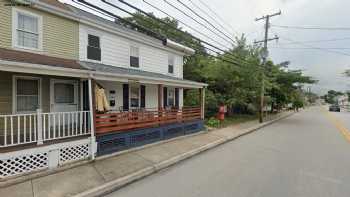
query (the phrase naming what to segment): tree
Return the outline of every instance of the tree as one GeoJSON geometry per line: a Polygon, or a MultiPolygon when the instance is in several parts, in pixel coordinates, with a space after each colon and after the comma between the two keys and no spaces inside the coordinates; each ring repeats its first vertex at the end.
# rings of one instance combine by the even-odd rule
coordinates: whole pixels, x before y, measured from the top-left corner
{"type": "MultiPolygon", "coordinates": [[[[262,66],[261,56],[262,52],[262,48],[258,46],[248,44],[244,35],[236,38],[236,45],[226,52],[221,54],[214,58],[197,39],[194,39],[190,33],[177,31],[176,29],[182,30],[176,21],[169,18],[160,18],[165,24],[151,18],[147,17],[140,13],[136,13],[135,16],[126,18],[126,19],[151,30],[172,40],[197,50],[194,55],[185,58],[184,65],[184,78],[209,84],[206,97],[207,116],[214,116],[220,104],[225,104],[228,108],[229,114],[238,113],[256,113],[259,106],[259,97],[263,78],[266,86],[266,96],[268,103],[272,105],[272,108],[280,108],[286,104],[296,102],[301,100],[300,85],[307,83],[314,83],[317,82],[310,77],[306,76],[299,70],[288,70],[289,60],[276,65],[273,61],[267,61],[266,65],[262,66]],[[233,60],[238,63],[236,65],[224,60],[233,60]],[[261,77],[263,73],[264,78],[261,77]]],[[[198,105],[198,101],[192,98],[198,98],[198,91],[186,91],[184,98],[184,105],[198,105]]]]}

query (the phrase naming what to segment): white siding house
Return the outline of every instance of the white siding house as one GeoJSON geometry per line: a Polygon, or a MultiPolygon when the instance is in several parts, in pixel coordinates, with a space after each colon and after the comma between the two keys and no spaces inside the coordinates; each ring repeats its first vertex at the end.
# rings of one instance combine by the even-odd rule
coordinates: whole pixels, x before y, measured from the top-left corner
{"type": "MultiPolygon", "coordinates": [[[[184,56],[193,53],[190,49],[176,43],[176,47],[171,47],[164,45],[163,41],[152,37],[126,28],[104,19],[97,19],[101,22],[102,20],[106,26],[91,25],[82,23],[79,24],[79,57],[80,61],[103,65],[111,67],[120,68],[136,71],[144,71],[149,73],[162,75],[162,77],[178,80],[183,80],[183,64],[184,56]],[[100,52],[99,58],[92,58],[88,56],[89,40],[93,37],[96,46],[100,52]],[[132,63],[132,56],[137,58],[136,64],[132,63]],[[179,50],[182,46],[185,50],[179,50]]],[[[146,89],[145,102],[145,108],[157,108],[161,107],[158,100],[159,88],[158,84],[163,84],[170,99],[175,96],[175,90],[177,91],[176,95],[177,107],[183,107],[183,87],[179,87],[175,84],[157,83],[150,84],[146,83],[138,82],[138,85],[144,85],[146,89]]],[[[112,110],[118,110],[125,109],[125,105],[123,93],[123,85],[124,81],[115,82],[97,81],[106,91],[107,97],[110,102],[112,110]]],[[[169,104],[175,106],[175,97],[174,102],[162,100],[165,107],[169,104]]],[[[92,20],[96,20],[96,17],[84,12],[83,14],[92,20]]],[[[130,83],[133,87],[135,84],[130,83]]],[[[76,10],[80,12],[81,10],[76,10]]]]}
{"type": "MultiPolygon", "coordinates": [[[[160,40],[158,47],[129,38],[120,35],[116,32],[112,33],[82,24],[80,24],[79,31],[79,48],[80,60],[85,61],[90,61],[113,66],[135,69],[172,76],[179,78],[183,78],[183,58],[184,54],[168,48],[164,47],[160,40]],[[101,47],[101,61],[96,61],[87,58],[88,34],[100,37],[101,47]],[[140,64],[139,68],[130,67],[130,47],[137,47],[139,51],[140,64]],[[174,60],[174,73],[168,73],[168,61],[172,56],[174,60]]],[[[131,32],[126,31],[126,34],[131,32]]]]}

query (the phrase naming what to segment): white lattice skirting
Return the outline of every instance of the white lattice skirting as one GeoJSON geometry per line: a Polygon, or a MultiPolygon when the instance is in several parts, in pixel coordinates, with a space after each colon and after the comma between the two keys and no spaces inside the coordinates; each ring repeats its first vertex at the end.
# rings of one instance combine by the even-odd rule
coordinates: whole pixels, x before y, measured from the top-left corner
{"type": "Polygon", "coordinates": [[[6,178],[45,169],[50,169],[54,168],[73,162],[81,160],[88,159],[91,155],[91,148],[96,145],[91,146],[91,139],[83,139],[85,140],[74,141],[65,143],[55,144],[47,146],[6,153],[0,155],[0,179],[6,178]]]}

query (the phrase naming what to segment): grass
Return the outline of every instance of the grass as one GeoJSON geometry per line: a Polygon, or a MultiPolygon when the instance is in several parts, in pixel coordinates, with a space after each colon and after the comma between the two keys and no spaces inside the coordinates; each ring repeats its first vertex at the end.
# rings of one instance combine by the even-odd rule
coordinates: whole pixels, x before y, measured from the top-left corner
{"type": "MultiPolygon", "coordinates": [[[[222,128],[237,124],[242,123],[249,121],[255,120],[257,119],[257,115],[238,114],[230,117],[225,117],[225,120],[223,121],[217,126],[214,128],[222,128]]],[[[206,123],[208,121],[207,119],[206,123]]]]}

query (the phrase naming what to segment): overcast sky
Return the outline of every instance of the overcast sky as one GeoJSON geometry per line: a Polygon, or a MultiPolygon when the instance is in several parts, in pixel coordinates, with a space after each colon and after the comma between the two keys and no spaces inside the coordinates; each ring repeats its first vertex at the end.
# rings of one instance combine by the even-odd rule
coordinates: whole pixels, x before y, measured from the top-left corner
{"type": "MultiPolygon", "coordinates": [[[[217,21],[214,21],[208,17],[205,17],[209,20],[223,31],[223,29],[216,23],[219,22],[228,30],[225,32],[237,35],[245,32],[250,42],[263,39],[264,27],[263,21],[256,22],[255,18],[281,10],[283,15],[274,17],[271,21],[271,25],[326,27],[350,27],[349,20],[350,12],[349,14],[350,0],[191,0],[195,4],[213,16],[217,21]],[[208,10],[200,1],[205,3],[226,21],[223,24],[220,19],[208,10]]],[[[275,27],[271,27],[270,32],[270,38],[276,34],[281,37],[278,43],[274,41],[269,43],[270,53],[270,58],[277,63],[288,60],[292,63],[290,67],[296,69],[302,69],[308,75],[312,76],[319,81],[318,85],[312,87],[313,91],[323,93],[330,89],[343,91],[350,90],[350,79],[345,78],[342,74],[346,68],[350,68],[350,30],[336,31],[287,29],[275,27]],[[307,41],[338,39],[346,38],[340,41],[305,43],[307,41]],[[304,45],[296,44],[287,44],[291,42],[300,42],[304,45]],[[322,48],[322,50],[306,49],[304,48],[322,48]]],[[[229,45],[226,41],[211,32],[173,8],[162,0],[146,0],[191,26],[211,37],[224,45],[229,45]]],[[[124,0],[149,12],[153,12],[158,16],[166,16],[146,4],[141,0],[124,0]]],[[[127,16],[124,13],[98,2],[99,1],[88,1],[101,6],[119,15],[127,16]]],[[[192,13],[175,0],[167,0],[190,15],[192,13]]],[[[207,16],[191,4],[190,0],[185,0],[181,0],[203,16],[207,16]]],[[[204,40],[211,41],[188,28],[183,28],[204,40]]],[[[112,0],[111,1],[124,8],[128,8],[119,2],[112,0]]],[[[192,14],[198,20],[205,24],[201,19],[192,14]]],[[[60,0],[69,3],[71,0],[60,0]]]]}

